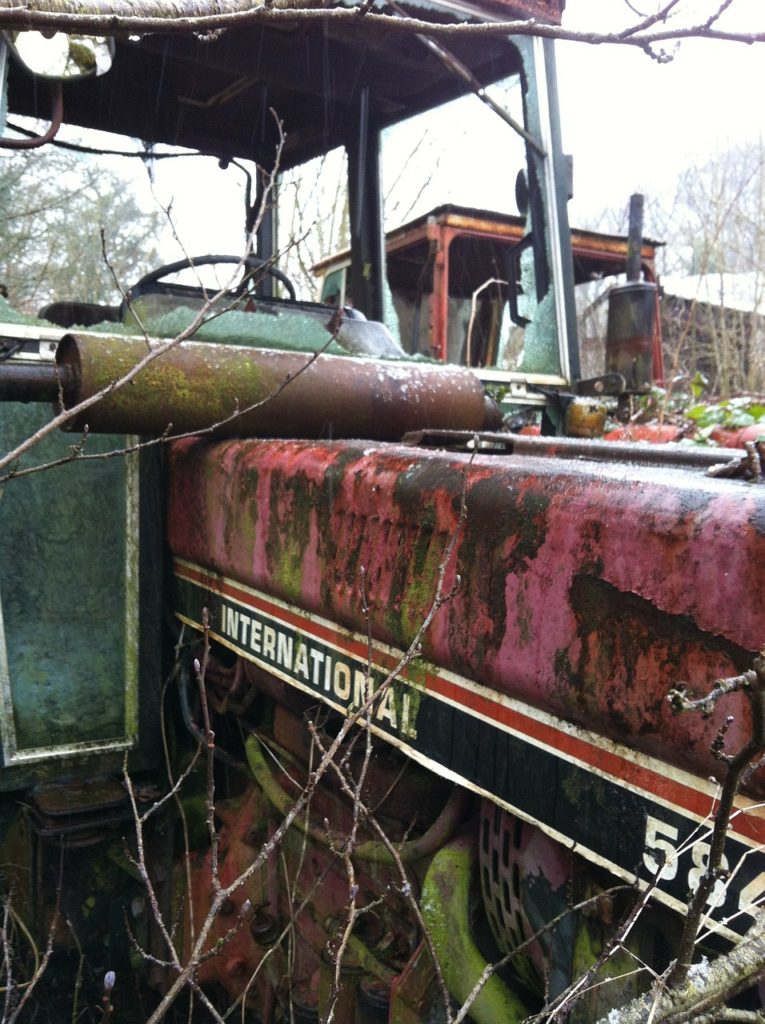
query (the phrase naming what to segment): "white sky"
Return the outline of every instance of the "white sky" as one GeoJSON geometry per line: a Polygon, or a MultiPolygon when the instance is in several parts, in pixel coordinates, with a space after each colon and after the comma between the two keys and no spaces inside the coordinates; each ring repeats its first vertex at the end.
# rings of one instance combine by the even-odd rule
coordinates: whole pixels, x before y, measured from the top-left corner
{"type": "MultiPolygon", "coordinates": [[[[570,222],[581,227],[598,227],[604,207],[626,209],[630,193],[641,190],[648,198],[671,199],[680,172],[692,162],[703,162],[716,150],[765,137],[765,46],[690,40],[682,42],[670,63],[659,64],[637,48],[560,42],[556,48],[564,150],[574,155],[574,198],[570,206],[570,222]]],[[[515,213],[513,182],[522,160],[517,138],[473,97],[468,114],[444,116],[437,136],[446,140],[439,162],[437,179],[423,196],[415,214],[449,201],[515,213]]],[[[155,171],[164,203],[174,196],[174,207],[189,252],[236,252],[241,244],[242,178],[236,170],[219,171],[213,165],[203,174],[196,161],[183,161],[184,188],[175,190],[180,168],[170,160],[155,171]]],[[[616,28],[635,21],[624,0],[568,0],[563,24],[575,29],[616,28]]],[[[420,165],[428,174],[438,159],[437,147],[429,143],[414,159],[407,160],[420,130],[402,131],[401,155],[385,165],[386,185],[397,173],[397,164],[420,165]]],[[[765,29],[765,0],[733,0],[731,28],[765,29]]],[[[693,18],[703,17],[716,7],[714,0],[682,0],[678,10],[693,18]]],[[[634,7],[648,12],[656,9],[658,0],[630,0],[634,7]]],[[[430,114],[427,124],[438,127],[438,115],[430,114]]],[[[647,220],[646,235],[658,232],[647,220]]]]}
{"type": "MultiPolygon", "coordinates": [[[[558,43],[557,58],[564,150],[574,153],[574,199],[570,206],[571,222],[586,227],[603,206],[625,205],[633,190],[656,196],[673,193],[679,173],[692,162],[705,162],[713,152],[765,137],[765,44],[751,45],[687,39],[680,45],[671,63],[659,64],[637,49],[618,46],[590,46],[578,43],[558,43]]],[[[730,13],[738,17],[729,27],[750,30],[765,29],[765,0],[735,0],[730,13]]],[[[593,0],[568,0],[563,23],[575,29],[592,26],[593,0]]],[[[683,7],[699,16],[708,13],[714,4],[697,0],[683,7]]],[[[610,10],[629,13],[622,0],[609,0],[610,10]]],[[[634,0],[636,8],[651,9],[650,0],[634,0]]],[[[599,12],[608,7],[602,0],[596,4],[599,12]]]]}

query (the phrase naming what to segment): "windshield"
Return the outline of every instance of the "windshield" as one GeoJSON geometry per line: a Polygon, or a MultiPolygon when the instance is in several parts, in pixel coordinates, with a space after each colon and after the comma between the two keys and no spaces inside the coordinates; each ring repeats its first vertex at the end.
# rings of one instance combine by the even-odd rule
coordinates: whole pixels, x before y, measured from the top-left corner
{"type": "MultiPolygon", "coordinates": [[[[386,242],[385,323],[407,352],[472,366],[487,380],[558,384],[570,382],[575,338],[569,293],[573,283],[566,212],[569,172],[560,152],[553,95],[548,87],[553,48],[524,39],[516,40],[516,72],[488,88],[493,110],[477,94],[464,97],[389,127],[382,135],[382,189],[386,242]]],[[[322,278],[321,299],[343,305],[356,305],[350,254],[329,261],[327,252],[314,251],[312,263],[322,278]]],[[[349,246],[348,195],[337,192],[330,235],[337,251],[349,246]]]]}

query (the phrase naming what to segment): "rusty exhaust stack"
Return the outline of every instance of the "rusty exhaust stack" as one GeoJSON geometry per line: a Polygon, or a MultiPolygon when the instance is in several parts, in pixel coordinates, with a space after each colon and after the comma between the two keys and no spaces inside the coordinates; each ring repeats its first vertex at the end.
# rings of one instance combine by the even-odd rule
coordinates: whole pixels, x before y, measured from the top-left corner
{"type": "MultiPolygon", "coordinates": [[[[312,360],[306,354],[191,342],[184,342],[169,349],[146,366],[134,380],[113,390],[69,424],[69,429],[147,435],[175,434],[207,430],[216,423],[215,437],[358,438],[373,440],[399,440],[406,432],[427,427],[478,430],[500,426],[501,418],[497,407],[485,394],[473,372],[459,367],[362,359],[323,355],[312,360]]],[[[148,354],[145,339],[69,334],[58,347],[57,364],[72,383],[63,394],[67,409],[119,381],[148,354]]]]}
{"type": "Polygon", "coordinates": [[[656,311],[656,284],[641,280],[641,256],[643,233],[643,218],[644,196],[633,193],[630,202],[627,267],[627,283],[613,288],[609,294],[608,320],[606,343],[606,373],[619,373],[624,377],[628,391],[645,391],[651,384],[653,377],[653,342],[656,311]]]}

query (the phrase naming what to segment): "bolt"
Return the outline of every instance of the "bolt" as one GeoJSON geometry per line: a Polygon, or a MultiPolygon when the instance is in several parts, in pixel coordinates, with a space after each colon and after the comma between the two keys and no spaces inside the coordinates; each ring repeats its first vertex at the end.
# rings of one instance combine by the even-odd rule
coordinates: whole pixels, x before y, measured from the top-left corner
{"type": "Polygon", "coordinates": [[[259,910],[250,922],[250,932],[255,942],[262,946],[272,945],[276,941],[279,931],[279,926],[274,916],[261,910],[259,910]]]}

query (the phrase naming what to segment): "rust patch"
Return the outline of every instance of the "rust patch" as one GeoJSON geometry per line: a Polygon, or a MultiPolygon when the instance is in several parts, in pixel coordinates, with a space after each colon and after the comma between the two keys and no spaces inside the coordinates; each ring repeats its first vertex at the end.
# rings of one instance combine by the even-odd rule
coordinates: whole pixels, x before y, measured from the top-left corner
{"type": "MultiPolygon", "coordinates": [[[[485,478],[470,486],[467,498],[467,525],[465,538],[460,546],[458,571],[461,577],[460,610],[452,618],[452,632],[462,637],[462,643],[455,648],[470,652],[470,658],[475,664],[475,655],[482,661],[488,651],[499,648],[505,633],[508,615],[506,599],[506,579],[509,574],[523,574],[544,543],[547,533],[547,511],[549,503],[547,496],[538,489],[527,488],[516,490],[509,488],[506,479],[485,478]],[[482,612],[487,618],[486,627],[476,630],[468,625],[470,618],[463,613],[465,608],[470,609],[473,618],[482,612]]],[[[530,612],[520,608],[521,616],[530,619],[530,612]]],[[[469,667],[466,663],[461,668],[466,672],[469,667]]],[[[526,638],[531,638],[527,625],[526,638]]]]}
{"type": "MultiPolygon", "coordinates": [[[[731,707],[721,709],[719,722],[702,723],[698,716],[673,717],[667,698],[670,687],[684,680],[704,687],[712,676],[743,672],[751,662],[751,654],[725,638],[702,631],[689,616],[665,613],[637,594],[623,592],[601,579],[581,574],[574,577],[570,592],[571,607],[575,615],[579,640],[577,661],[573,665],[564,650],[556,657],[556,685],[568,713],[573,719],[628,744],[641,736],[641,748],[665,758],[672,747],[681,754],[674,757],[687,765],[688,756],[696,757],[696,770],[714,771],[714,763],[706,752],[712,737],[731,707]],[[698,740],[697,754],[692,754],[687,745],[692,735],[698,740]]],[[[739,702],[737,732],[745,729],[749,714],[743,702],[739,702]]],[[[732,747],[739,741],[731,736],[732,747]]]]}
{"type": "Polygon", "coordinates": [[[316,484],[309,480],[305,472],[299,470],[287,476],[279,471],[273,471],[269,496],[270,517],[266,548],[269,570],[273,578],[280,586],[283,595],[288,601],[297,602],[301,594],[304,555],[310,538],[311,516],[318,503],[319,492],[316,484]]]}

